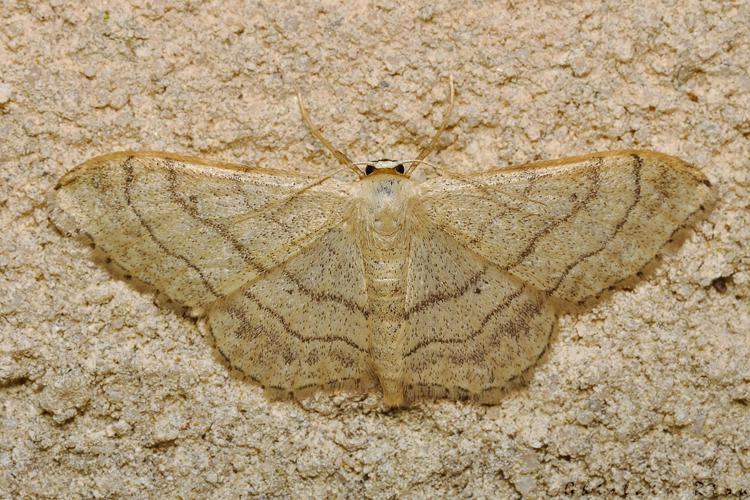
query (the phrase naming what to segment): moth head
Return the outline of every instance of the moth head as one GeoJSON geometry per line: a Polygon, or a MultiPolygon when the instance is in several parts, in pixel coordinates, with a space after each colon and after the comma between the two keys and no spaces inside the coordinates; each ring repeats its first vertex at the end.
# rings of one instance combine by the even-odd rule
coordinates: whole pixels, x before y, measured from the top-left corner
{"type": "Polygon", "coordinates": [[[365,177],[383,173],[400,175],[401,176],[406,176],[406,169],[403,163],[397,160],[383,159],[371,161],[365,163],[365,177]]]}

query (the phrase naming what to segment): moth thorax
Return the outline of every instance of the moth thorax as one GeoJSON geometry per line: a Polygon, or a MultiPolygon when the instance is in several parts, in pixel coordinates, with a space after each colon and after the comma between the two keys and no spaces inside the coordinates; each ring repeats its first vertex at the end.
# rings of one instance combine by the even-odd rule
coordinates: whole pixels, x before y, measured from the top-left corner
{"type": "Polygon", "coordinates": [[[404,228],[408,206],[408,202],[412,193],[412,186],[409,179],[393,175],[383,175],[372,179],[365,183],[365,187],[363,191],[362,212],[363,219],[374,232],[381,236],[392,236],[404,228]]]}

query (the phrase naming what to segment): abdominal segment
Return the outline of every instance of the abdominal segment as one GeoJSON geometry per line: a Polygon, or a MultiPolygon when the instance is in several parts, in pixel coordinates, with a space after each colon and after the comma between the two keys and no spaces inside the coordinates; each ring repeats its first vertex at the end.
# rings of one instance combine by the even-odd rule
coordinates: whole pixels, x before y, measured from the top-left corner
{"type": "Polygon", "coordinates": [[[368,298],[370,307],[368,323],[370,334],[370,347],[372,359],[372,366],[382,386],[385,404],[389,406],[399,406],[404,403],[403,392],[404,367],[403,352],[405,329],[403,320],[404,316],[406,267],[406,256],[405,247],[409,247],[405,238],[394,247],[387,249],[380,248],[376,253],[374,248],[369,248],[364,251],[368,298]]]}

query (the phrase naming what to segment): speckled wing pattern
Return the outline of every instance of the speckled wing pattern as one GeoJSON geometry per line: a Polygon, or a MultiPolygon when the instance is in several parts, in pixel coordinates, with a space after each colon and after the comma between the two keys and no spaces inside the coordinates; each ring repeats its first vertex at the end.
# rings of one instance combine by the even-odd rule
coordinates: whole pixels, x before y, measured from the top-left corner
{"type": "Polygon", "coordinates": [[[648,151],[619,151],[530,164],[458,178],[442,178],[422,184],[420,200],[427,219],[460,243],[497,267],[541,291],[566,301],[575,302],[583,301],[640,270],[651,260],[674,232],[689,223],[713,197],[708,181],[700,171],[674,157],[648,151]]]}
{"type": "Polygon", "coordinates": [[[209,310],[208,321],[219,349],[231,365],[265,387],[269,396],[280,399],[292,396],[298,399],[318,390],[348,389],[362,391],[377,386],[377,379],[369,366],[369,347],[366,286],[361,254],[352,230],[346,223],[328,232],[308,247],[261,279],[254,281],[230,295],[217,301],[209,310]]]}
{"type": "Polygon", "coordinates": [[[698,170],[676,158],[648,151],[620,151],[531,164],[460,177],[442,177],[419,185],[419,216],[424,219],[422,233],[416,232],[412,241],[406,313],[409,329],[405,350],[407,398],[442,397],[497,403],[507,383],[533,365],[545,348],[558,316],[551,298],[581,303],[643,268],[678,229],[685,227],[713,198],[707,179],[698,170]]]}
{"type": "Polygon", "coordinates": [[[333,179],[315,180],[283,172],[245,167],[162,153],[122,152],[91,159],[64,176],[57,185],[56,206],[75,220],[74,226],[82,230],[123,269],[188,307],[203,307],[220,299],[287,260],[341,220],[350,203],[345,190],[333,179]]]}
{"type": "Polygon", "coordinates": [[[546,346],[556,321],[556,312],[544,293],[501,270],[461,245],[445,233],[426,224],[412,236],[405,313],[407,334],[404,347],[405,399],[411,401],[423,398],[474,399],[488,403],[497,403],[509,381],[534,363],[546,346]]]}
{"type": "Polygon", "coordinates": [[[381,259],[367,244],[366,228],[349,185],[331,178],[312,179],[283,172],[238,166],[161,153],[118,153],[92,159],[62,178],[57,189],[57,208],[125,270],[179,302],[204,312],[218,349],[229,363],[276,397],[301,397],[318,390],[345,389],[368,390],[384,383],[374,361],[375,325],[386,320],[401,322],[389,341],[401,359],[386,363],[400,379],[399,386],[389,385],[387,399],[401,405],[422,398],[472,399],[496,404],[510,381],[532,366],[544,350],[556,322],[555,300],[581,302],[643,268],[678,229],[685,227],[713,196],[704,175],[676,158],[647,151],[620,151],[494,170],[476,175],[443,177],[415,185],[404,228],[405,255],[382,260],[387,269],[405,269],[403,285],[393,283],[393,297],[403,297],[403,307],[390,308],[386,319],[369,305],[367,259],[381,259]]]}
{"type": "Polygon", "coordinates": [[[366,299],[361,257],[350,227],[340,224],[351,203],[347,190],[332,179],[311,179],[282,172],[250,168],[161,153],[124,152],[91,159],[62,178],[56,192],[57,209],[75,220],[69,226],[79,228],[121,268],[180,303],[205,311],[216,345],[229,364],[263,386],[271,396],[303,396],[318,389],[367,389],[376,383],[367,367],[366,299]]]}

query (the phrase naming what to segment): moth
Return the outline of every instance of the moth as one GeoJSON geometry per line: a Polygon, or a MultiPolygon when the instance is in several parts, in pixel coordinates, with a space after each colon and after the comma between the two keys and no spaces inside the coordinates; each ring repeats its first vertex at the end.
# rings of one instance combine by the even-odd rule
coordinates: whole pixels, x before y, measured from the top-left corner
{"type": "Polygon", "coordinates": [[[419,183],[411,174],[435,148],[449,118],[455,96],[451,80],[449,108],[434,137],[414,160],[353,163],[314,127],[299,99],[303,122],[351,176],[307,177],[290,172],[225,163],[160,152],[119,152],[93,158],[63,176],[56,187],[55,217],[89,238],[121,268],[204,317],[217,348],[228,364],[262,387],[271,398],[302,398],[319,390],[382,391],[385,406],[403,406],[420,399],[443,398],[497,404],[507,386],[534,365],[547,346],[562,304],[584,302],[645,267],[678,229],[687,227],[713,197],[709,181],[699,170],[677,158],[646,150],[613,151],[503,168],[468,175],[446,174],[419,183]]]}

